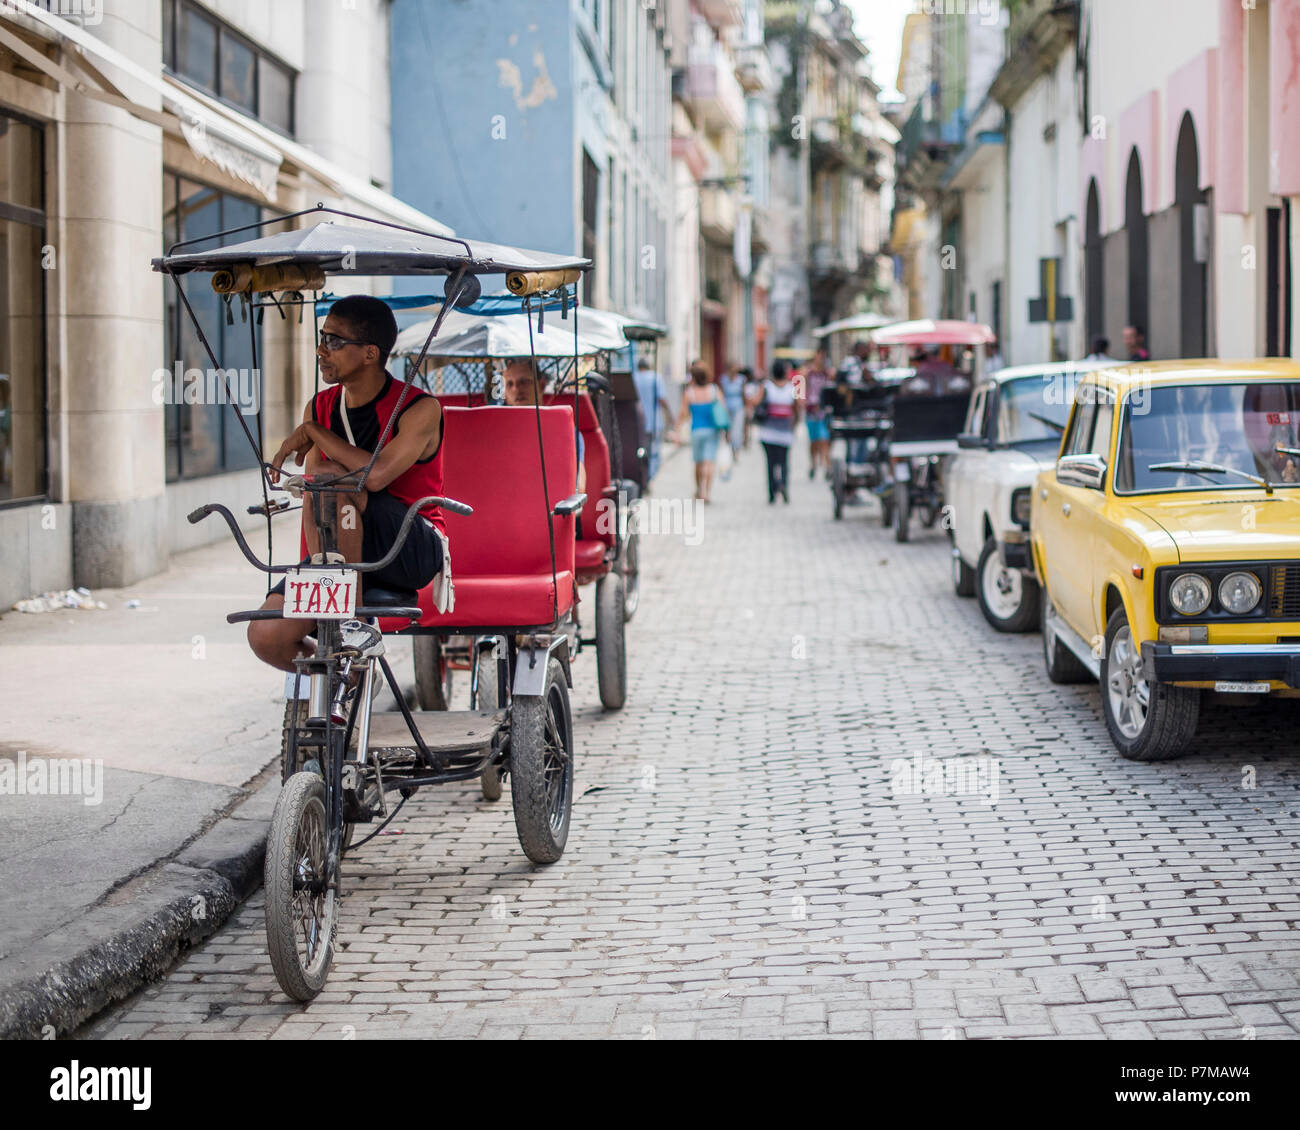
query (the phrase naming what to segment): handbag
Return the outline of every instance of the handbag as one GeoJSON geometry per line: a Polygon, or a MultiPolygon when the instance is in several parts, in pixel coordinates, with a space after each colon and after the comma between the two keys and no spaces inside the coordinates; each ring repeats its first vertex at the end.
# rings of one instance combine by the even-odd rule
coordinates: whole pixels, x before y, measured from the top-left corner
{"type": "Polygon", "coordinates": [[[720,476],[724,481],[729,480],[734,466],[734,452],[730,442],[722,442],[718,448],[716,462],[720,476]]]}
{"type": "Polygon", "coordinates": [[[768,421],[770,413],[769,406],[767,400],[767,392],[765,387],[761,397],[754,407],[753,416],[753,423],[762,424],[768,421]]]}
{"type": "Polygon", "coordinates": [[[730,415],[726,408],[725,402],[721,399],[717,399],[712,402],[713,427],[717,430],[728,430],[731,425],[730,415]]]}

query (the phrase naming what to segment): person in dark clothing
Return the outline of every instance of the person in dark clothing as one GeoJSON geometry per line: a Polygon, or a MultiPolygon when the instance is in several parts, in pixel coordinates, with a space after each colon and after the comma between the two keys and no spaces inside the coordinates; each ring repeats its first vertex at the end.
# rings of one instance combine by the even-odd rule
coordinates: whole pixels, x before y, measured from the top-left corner
{"type": "MultiPolygon", "coordinates": [[[[394,379],[384,368],[398,333],[392,310],[381,300],[361,294],[336,300],[322,324],[317,354],[323,389],[306,405],[302,422],[280,446],[267,469],[272,484],[279,484],[285,463],[292,457],[309,474],[339,476],[371,466],[364,488],[338,495],[337,550],[347,562],[376,561],[390,552],[409,506],[423,498],[442,495],[443,417],[439,401],[394,379]],[[375,454],[385,430],[388,438],[375,454]]],[[[366,575],[371,583],[398,589],[420,590],[444,570],[445,520],[436,506],[422,509],[398,555],[383,571],[366,575]]],[[[266,663],[292,674],[295,659],[312,653],[306,640],[315,622],[300,618],[276,618],[249,623],[248,639],[254,653],[266,663]]],[[[302,525],[309,556],[321,552],[311,495],[303,494],[302,525]]],[[[285,581],[267,595],[263,610],[279,610],[285,606],[285,581]]]]}
{"type": "Polygon", "coordinates": [[[779,360],[772,362],[771,379],[764,384],[761,398],[756,407],[755,421],[759,424],[759,436],[767,461],[769,504],[774,503],[778,493],[789,503],[789,455],[799,414],[799,402],[789,376],[789,368],[786,362],[779,360]]]}
{"type": "Polygon", "coordinates": [[[1131,325],[1125,327],[1123,331],[1123,340],[1125,348],[1129,353],[1129,360],[1133,362],[1145,362],[1150,360],[1150,355],[1145,346],[1145,336],[1144,327],[1140,325],[1131,325]]]}

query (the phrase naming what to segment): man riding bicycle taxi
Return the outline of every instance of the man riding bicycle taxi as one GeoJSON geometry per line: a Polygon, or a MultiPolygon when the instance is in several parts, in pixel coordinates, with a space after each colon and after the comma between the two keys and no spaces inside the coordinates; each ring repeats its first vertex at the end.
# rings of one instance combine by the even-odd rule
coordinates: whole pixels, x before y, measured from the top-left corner
{"type": "MultiPolygon", "coordinates": [[[[347,562],[378,561],[392,549],[408,506],[420,498],[443,494],[443,414],[438,400],[393,378],[384,367],[399,333],[391,309],[379,299],[356,294],[335,301],[322,325],[317,353],[323,389],[307,404],[302,422],[280,446],[271,462],[270,481],[279,483],[283,465],[291,457],[303,465],[305,475],[331,477],[366,468],[401,398],[401,408],[361,490],[338,494],[337,548],[347,562]]],[[[444,521],[437,507],[426,506],[419,513],[398,556],[380,572],[366,574],[362,582],[371,587],[418,591],[443,572],[448,557],[444,521]]],[[[294,659],[312,654],[305,642],[315,622],[307,619],[275,619],[249,622],[248,639],[254,653],[266,663],[293,673],[294,659]]],[[[320,552],[311,493],[302,493],[302,521],[309,557],[320,552]]],[[[267,595],[263,609],[284,607],[284,580],[267,595]]]]}

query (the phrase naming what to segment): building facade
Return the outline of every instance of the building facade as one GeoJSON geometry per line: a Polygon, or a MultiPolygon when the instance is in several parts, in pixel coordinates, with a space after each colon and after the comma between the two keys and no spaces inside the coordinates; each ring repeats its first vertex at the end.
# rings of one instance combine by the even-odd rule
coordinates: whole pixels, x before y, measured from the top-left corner
{"type": "MultiPolygon", "coordinates": [[[[268,6],[244,0],[146,0],[112,5],[80,0],[8,0],[0,9],[0,222],[6,275],[0,301],[0,605],[49,588],[123,585],[162,571],[172,553],[227,534],[210,523],[189,527],[183,516],[200,502],[221,501],[238,510],[260,496],[253,455],[219,385],[207,376],[213,367],[150,261],[170,244],[326,202],[388,220],[448,230],[389,194],[388,5],[381,0],[322,6],[291,0],[268,6]]],[[[296,420],[313,383],[311,324],[273,316],[251,326],[196,279],[185,287],[222,364],[243,372],[233,389],[244,421],[271,451],[296,420]]]]}
{"type": "Polygon", "coordinates": [[[672,259],[671,76],[665,7],[600,0],[395,0],[392,6],[392,138],[395,189],[402,198],[450,223],[458,232],[499,242],[587,256],[596,264],[584,281],[586,303],[661,323],[668,322],[668,277],[672,259]]]}
{"type": "Polygon", "coordinates": [[[852,11],[836,0],[823,4],[788,2],[767,4],[768,42],[777,81],[771,156],[773,194],[789,203],[783,218],[773,224],[772,338],[784,346],[809,348],[814,327],[867,309],[902,316],[888,244],[894,201],[894,150],[900,135],[881,110],[878,87],[870,78],[866,48],[853,31],[852,11]]]}
{"type": "MultiPolygon", "coordinates": [[[[1008,363],[1029,363],[1085,355],[1097,338],[1108,338],[1112,355],[1122,357],[1125,326],[1143,330],[1146,348],[1155,358],[1294,356],[1297,297],[1291,281],[1296,247],[1292,205],[1300,185],[1300,164],[1288,143],[1300,122],[1300,104],[1289,78],[1300,64],[1300,4],[1293,0],[1156,0],[1128,6],[1096,1],[1023,0],[1008,7],[1001,58],[988,90],[959,139],[944,135],[943,87],[961,76],[932,53],[928,81],[908,76],[918,106],[904,131],[902,183],[909,192],[919,182],[936,185],[934,200],[944,219],[931,245],[909,260],[911,292],[926,305],[937,298],[944,313],[994,322],[1008,363]],[[955,249],[955,260],[944,262],[944,247],[955,249]]],[[[964,21],[970,39],[982,15],[911,16],[929,22],[931,39],[954,38],[941,24],[964,21]]],[[[903,243],[927,216],[900,211],[895,240],[903,243]]],[[[914,27],[904,65],[923,35],[914,27]]],[[[971,64],[963,81],[968,91],[977,86],[971,64]]]]}
{"type": "Polygon", "coordinates": [[[767,297],[770,287],[770,267],[766,255],[769,229],[768,100],[772,79],[764,38],[764,12],[761,0],[674,0],[669,6],[674,65],[672,150],[675,173],[675,208],[678,215],[674,334],[672,371],[682,379],[692,359],[702,359],[714,374],[736,365],[765,365],[768,346],[767,297]]]}

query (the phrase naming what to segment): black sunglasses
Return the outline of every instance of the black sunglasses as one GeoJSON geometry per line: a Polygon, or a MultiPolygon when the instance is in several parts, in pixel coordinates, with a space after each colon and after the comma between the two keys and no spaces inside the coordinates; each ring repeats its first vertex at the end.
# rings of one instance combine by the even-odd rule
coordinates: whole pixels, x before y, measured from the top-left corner
{"type": "Polygon", "coordinates": [[[329,352],[333,352],[345,346],[350,345],[365,346],[373,343],[358,341],[343,338],[338,335],[330,333],[321,333],[319,339],[320,344],[329,352]]]}

